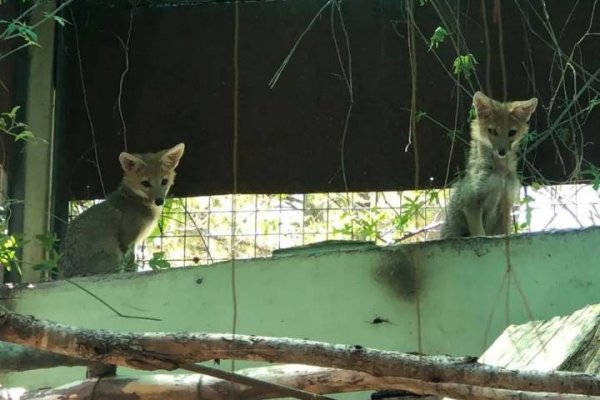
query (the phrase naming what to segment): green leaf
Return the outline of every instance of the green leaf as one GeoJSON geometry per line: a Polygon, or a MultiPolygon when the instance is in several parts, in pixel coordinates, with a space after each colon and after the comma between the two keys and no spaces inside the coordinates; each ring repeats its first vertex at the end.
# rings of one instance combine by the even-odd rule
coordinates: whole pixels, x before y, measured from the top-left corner
{"type": "Polygon", "coordinates": [[[58,258],[55,259],[49,259],[37,264],[32,267],[34,271],[50,271],[58,267],[58,258]]]}
{"type": "Polygon", "coordinates": [[[476,67],[475,67],[478,63],[474,57],[471,53],[464,55],[460,55],[455,59],[453,64],[454,70],[454,74],[457,75],[463,74],[465,78],[469,78],[471,74],[475,71],[476,67]]]}
{"type": "Polygon", "coordinates": [[[24,39],[29,43],[36,44],[37,44],[38,40],[38,36],[37,33],[28,27],[27,26],[23,26],[19,31],[24,39]]]}
{"type": "Polygon", "coordinates": [[[438,26],[435,30],[433,34],[430,39],[430,43],[428,51],[429,51],[433,48],[438,48],[439,44],[443,43],[448,33],[446,29],[440,26],[438,26]]]}
{"type": "Polygon", "coordinates": [[[590,169],[582,171],[582,175],[585,176],[591,176],[590,183],[592,186],[593,190],[598,190],[600,187],[600,170],[597,166],[592,165],[590,169]]]}
{"type": "Polygon", "coordinates": [[[9,271],[11,265],[19,261],[16,254],[16,250],[20,247],[22,247],[25,242],[22,235],[16,235],[0,234],[0,264],[5,266],[9,271]]]}
{"type": "Polygon", "coordinates": [[[17,31],[17,26],[15,23],[11,22],[5,21],[8,25],[5,31],[5,35],[7,36],[11,35],[17,31]]]}
{"type": "Polygon", "coordinates": [[[154,252],[153,255],[152,259],[149,260],[149,264],[150,268],[154,270],[171,268],[171,267],[170,263],[166,260],[164,258],[165,255],[164,252],[154,252]]]}
{"type": "Polygon", "coordinates": [[[44,12],[43,14],[46,19],[52,19],[61,26],[63,27],[70,22],[67,20],[57,15],[53,15],[52,13],[44,12]]]}
{"type": "Polygon", "coordinates": [[[23,140],[26,141],[31,139],[35,139],[35,138],[34,134],[30,131],[29,130],[25,130],[15,135],[15,141],[23,140]]]}
{"type": "Polygon", "coordinates": [[[470,109],[469,108],[469,113],[468,120],[471,121],[475,120],[477,118],[477,114],[474,106],[472,105],[470,109]]]}
{"type": "Polygon", "coordinates": [[[36,32],[28,25],[16,20],[14,20],[8,24],[8,26],[5,31],[4,35],[8,36],[9,35],[16,34],[25,40],[27,44],[32,45],[37,45],[38,36],[36,32]]]}
{"type": "Polygon", "coordinates": [[[11,111],[7,115],[11,117],[11,119],[16,119],[16,115],[19,110],[22,107],[18,105],[16,106],[14,106],[11,111]]]}
{"type": "Polygon", "coordinates": [[[35,237],[45,250],[51,253],[53,252],[58,242],[58,238],[55,232],[51,233],[39,234],[35,236],[35,237]]]}

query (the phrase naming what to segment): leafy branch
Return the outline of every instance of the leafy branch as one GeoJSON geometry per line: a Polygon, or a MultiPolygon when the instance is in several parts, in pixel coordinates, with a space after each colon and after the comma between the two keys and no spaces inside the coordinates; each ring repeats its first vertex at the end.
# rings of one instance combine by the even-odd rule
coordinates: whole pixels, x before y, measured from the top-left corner
{"type": "Polygon", "coordinates": [[[23,140],[26,141],[32,141],[34,142],[38,140],[45,141],[36,137],[30,129],[29,125],[26,124],[17,120],[17,113],[21,106],[16,106],[9,112],[5,112],[0,114],[0,133],[2,133],[13,137],[15,141],[23,140]]]}

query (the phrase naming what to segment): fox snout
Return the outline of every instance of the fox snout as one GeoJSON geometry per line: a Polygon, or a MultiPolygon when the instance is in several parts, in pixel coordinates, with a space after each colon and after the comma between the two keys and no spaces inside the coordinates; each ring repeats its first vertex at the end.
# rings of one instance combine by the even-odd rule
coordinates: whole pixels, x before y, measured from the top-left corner
{"type": "Polygon", "coordinates": [[[157,181],[157,184],[149,189],[147,193],[147,197],[149,201],[153,203],[157,206],[163,206],[165,202],[165,199],[169,190],[170,186],[169,184],[161,185],[157,181]]]}
{"type": "Polygon", "coordinates": [[[509,155],[512,150],[512,145],[511,141],[507,138],[492,137],[490,141],[491,147],[495,156],[500,159],[503,159],[509,155]]]}

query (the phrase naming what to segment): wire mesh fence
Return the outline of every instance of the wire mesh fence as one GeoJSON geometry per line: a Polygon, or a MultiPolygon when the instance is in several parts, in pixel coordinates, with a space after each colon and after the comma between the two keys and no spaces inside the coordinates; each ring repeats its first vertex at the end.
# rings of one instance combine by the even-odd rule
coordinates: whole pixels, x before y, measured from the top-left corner
{"type": "MultiPolygon", "coordinates": [[[[153,268],[165,265],[173,267],[209,264],[230,259],[233,253],[238,259],[270,256],[273,250],[298,246],[329,240],[370,240],[382,245],[404,242],[430,240],[438,237],[450,191],[434,189],[422,191],[285,194],[265,195],[221,195],[170,199],[165,205],[158,227],[143,244],[136,249],[136,257],[142,268],[153,268]]],[[[595,225],[600,221],[600,193],[590,185],[558,185],[523,188],[514,210],[514,226],[518,232],[530,232],[554,229],[579,228],[595,225]]],[[[97,201],[71,202],[71,217],[75,216],[97,201]]]]}

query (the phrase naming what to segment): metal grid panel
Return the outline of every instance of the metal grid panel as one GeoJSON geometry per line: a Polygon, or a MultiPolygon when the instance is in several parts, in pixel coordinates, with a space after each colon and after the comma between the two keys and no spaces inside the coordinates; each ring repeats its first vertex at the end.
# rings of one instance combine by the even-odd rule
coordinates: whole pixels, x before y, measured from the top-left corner
{"type": "MultiPolygon", "coordinates": [[[[138,263],[148,269],[153,257],[168,261],[171,267],[208,264],[231,259],[231,244],[234,244],[236,258],[268,257],[273,250],[335,239],[356,240],[372,240],[380,244],[390,244],[400,241],[418,241],[438,238],[449,190],[428,190],[426,191],[258,195],[236,195],[235,202],[231,195],[170,199],[165,207],[157,229],[136,252],[138,263]]],[[[515,223],[519,231],[538,231],[550,229],[577,228],[595,225],[600,221],[600,197],[597,191],[589,185],[562,185],[535,188],[529,187],[522,190],[520,200],[515,206],[515,223]]],[[[76,215],[95,202],[71,202],[71,214],[76,215]]]]}
{"type": "MultiPolygon", "coordinates": [[[[230,259],[231,254],[231,244],[234,243],[236,258],[268,257],[273,250],[335,239],[348,239],[375,240],[381,243],[392,243],[401,230],[397,228],[402,202],[409,198],[405,192],[366,193],[287,194],[273,195],[238,195],[234,202],[231,195],[175,199],[164,213],[160,225],[160,234],[150,237],[137,255],[140,262],[147,262],[155,252],[164,252],[173,266],[204,264],[230,259]],[[231,227],[235,217],[235,228],[231,227]]],[[[439,214],[440,207],[421,207],[423,224],[427,215],[439,214]]],[[[418,226],[419,222],[415,220],[405,224],[406,228],[418,226]]]]}

